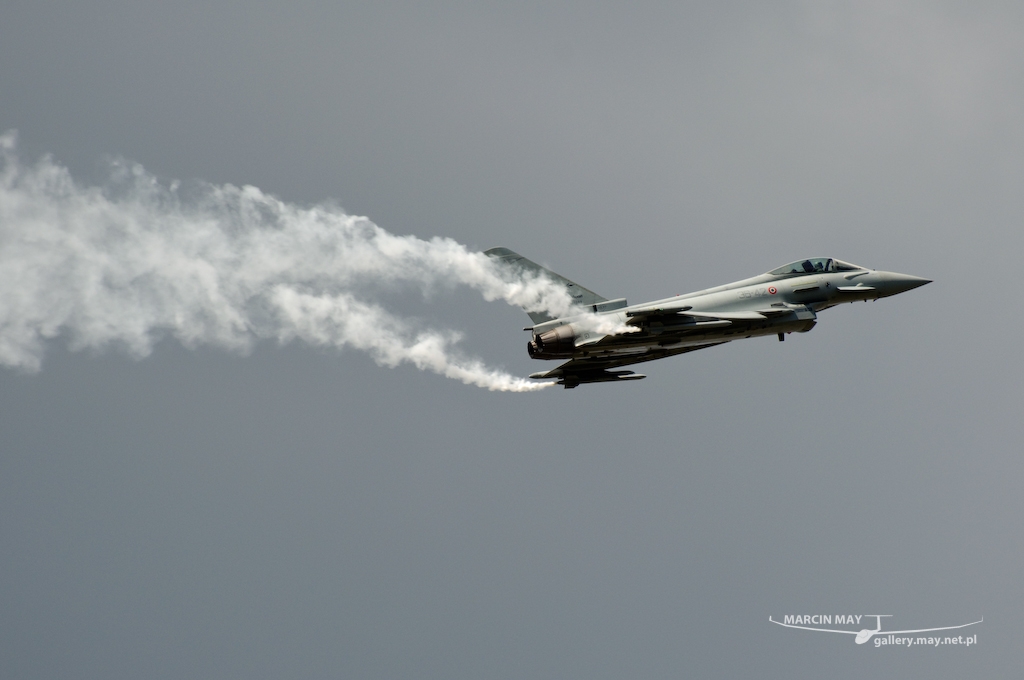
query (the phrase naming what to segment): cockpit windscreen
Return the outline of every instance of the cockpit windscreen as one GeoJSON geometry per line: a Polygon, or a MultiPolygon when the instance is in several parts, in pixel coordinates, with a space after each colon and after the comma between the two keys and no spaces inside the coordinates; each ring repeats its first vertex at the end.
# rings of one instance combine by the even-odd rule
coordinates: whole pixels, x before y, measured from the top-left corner
{"type": "Polygon", "coordinates": [[[777,276],[800,275],[824,272],[835,272],[864,270],[866,268],[831,258],[813,258],[805,260],[794,262],[769,272],[769,274],[777,276]]]}

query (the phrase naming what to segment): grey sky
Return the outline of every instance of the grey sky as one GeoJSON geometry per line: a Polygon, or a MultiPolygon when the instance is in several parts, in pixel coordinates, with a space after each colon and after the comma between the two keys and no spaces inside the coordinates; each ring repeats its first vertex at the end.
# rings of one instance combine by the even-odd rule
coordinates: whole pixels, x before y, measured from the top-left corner
{"type": "MultiPolygon", "coordinates": [[[[460,678],[1002,676],[1019,668],[1024,555],[1020,546],[1022,443],[1017,262],[1024,218],[1024,13],[1015,3],[714,4],[443,4],[15,2],[0,12],[0,131],[17,128],[24,161],[49,152],[83,182],[98,181],[104,155],[129,157],[161,177],[250,185],[300,205],[332,199],[394,233],[451,237],[476,249],[506,245],[603,294],[636,302],[741,279],[800,257],[825,255],[936,280],[897,298],[825,311],[813,331],[781,343],[752,339],[649,365],[647,381],[520,395],[490,393],[408,367],[380,368],[362,353],[263,343],[249,356],[164,342],[142,362],[116,353],[72,353],[54,341],[38,374],[0,371],[0,670],[4,677],[460,678]],[[859,648],[846,638],[777,629],[766,618],[790,613],[889,613],[895,629],[951,625],[983,617],[976,649],[859,648]]],[[[525,314],[463,290],[394,302],[398,310],[465,333],[464,351],[522,376],[542,367],[526,357],[525,314]]]]}

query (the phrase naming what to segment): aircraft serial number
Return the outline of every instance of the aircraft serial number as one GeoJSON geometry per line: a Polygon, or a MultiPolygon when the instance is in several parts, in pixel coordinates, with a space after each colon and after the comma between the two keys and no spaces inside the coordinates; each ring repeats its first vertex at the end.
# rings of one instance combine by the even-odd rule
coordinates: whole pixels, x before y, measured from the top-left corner
{"type": "Polygon", "coordinates": [[[770,294],[767,288],[758,288],[756,289],[743,291],[739,293],[739,299],[746,299],[768,297],[770,294]]]}

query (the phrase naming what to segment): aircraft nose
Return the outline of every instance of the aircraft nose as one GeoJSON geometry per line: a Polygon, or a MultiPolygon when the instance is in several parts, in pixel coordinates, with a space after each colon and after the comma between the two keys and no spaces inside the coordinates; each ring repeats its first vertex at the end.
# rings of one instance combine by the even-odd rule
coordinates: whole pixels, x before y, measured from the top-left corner
{"type": "Polygon", "coordinates": [[[932,282],[931,280],[919,277],[904,274],[887,272],[885,276],[883,285],[886,295],[894,295],[914,289],[932,282]]]}

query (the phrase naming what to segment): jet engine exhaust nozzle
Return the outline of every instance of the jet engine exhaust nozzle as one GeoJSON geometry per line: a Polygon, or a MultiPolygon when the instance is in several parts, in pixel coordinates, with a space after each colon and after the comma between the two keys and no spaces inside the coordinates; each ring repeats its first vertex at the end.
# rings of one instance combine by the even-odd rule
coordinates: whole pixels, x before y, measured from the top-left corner
{"type": "Polygon", "coordinates": [[[528,352],[531,358],[565,358],[572,357],[575,347],[575,333],[569,325],[564,325],[535,336],[528,344],[528,352]]]}

